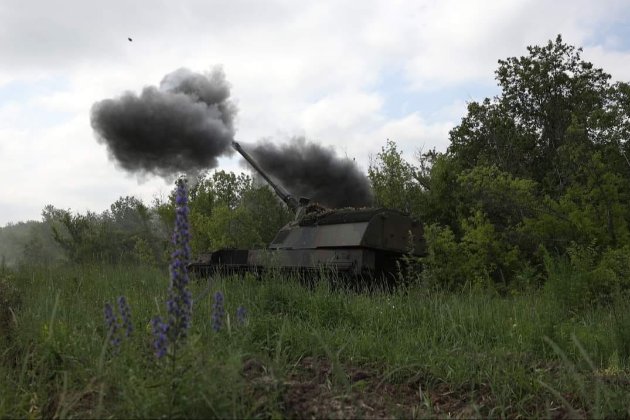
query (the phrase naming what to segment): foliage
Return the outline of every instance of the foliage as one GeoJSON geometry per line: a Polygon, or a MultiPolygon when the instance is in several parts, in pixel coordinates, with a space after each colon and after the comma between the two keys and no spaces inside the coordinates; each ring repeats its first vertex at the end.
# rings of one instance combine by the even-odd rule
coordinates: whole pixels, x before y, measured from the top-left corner
{"type": "Polygon", "coordinates": [[[7,339],[11,336],[16,325],[15,314],[17,312],[20,305],[21,299],[19,292],[15,284],[15,278],[13,273],[2,266],[0,273],[0,343],[3,339],[7,339]]]}
{"type": "MultiPolygon", "coordinates": [[[[508,298],[476,288],[464,293],[429,292],[412,286],[403,293],[359,294],[323,283],[309,289],[293,279],[267,273],[262,282],[248,277],[215,278],[212,283],[190,282],[195,304],[189,337],[179,351],[177,367],[153,357],[150,321],[159,301],[165,300],[169,279],[165,270],[149,267],[91,264],[44,270],[17,271],[13,283],[23,301],[14,314],[18,326],[9,345],[0,341],[0,417],[71,417],[92,418],[115,417],[290,417],[316,404],[322,417],[331,417],[336,412],[323,404],[322,396],[329,395],[335,407],[372,406],[385,397],[384,414],[409,418],[415,413],[430,417],[449,410],[453,416],[541,417],[566,414],[569,408],[586,417],[623,417],[629,415],[627,379],[630,367],[627,335],[629,300],[618,300],[613,307],[591,306],[570,310],[545,293],[526,293],[508,298]],[[117,352],[109,351],[108,327],[103,320],[103,304],[124,295],[133,312],[134,332],[125,336],[117,352]],[[215,296],[221,290],[222,322],[220,332],[214,332],[213,315],[218,311],[215,296]],[[238,328],[234,323],[239,304],[248,308],[247,324],[238,328]],[[445,405],[450,397],[453,405],[445,405]]],[[[371,417],[375,412],[365,409],[360,416],[371,417]]]]}
{"type": "MultiPolygon", "coordinates": [[[[103,213],[87,212],[82,214],[48,205],[42,210],[42,222],[33,221],[0,228],[0,254],[8,266],[15,266],[20,264],[39,265],[49,265],[67,261],[81,264],[96,261],[115,263],[133,262],[148,265],[164,265],[170,256],[169,241],[175,222],[175,198],[173,193],[166,199],[155,199],[149,206],[132,196],[120,197],[103,213]]],[[[259,185],[248,175],[219,171],[212,174],[203,174],[197,179],[191,181],[190,202],[191,247],[194,255],[225,247],[251,248],[264,246],[270,242],[280,228],[292,218],[291,213],[267,186],[259,185]]]]}
{"type": "Polygon", "coordinates": [[[630,142],[630,84],[623,82],[611,83],[609,74],[583,59],[580,49],[567,44],[559,36],[545,45],[528,47],[528,55],[500,60],[496,75],[501,92],[498,96],[470,103],[461,123],[450,132],[450,145],[446,153],[421,154],[416,165],[407,164],[393,142],[389,141],[370,168],[377,201],[406,211],[420,218],[427,227],[428,254],[425,260],[425,277],[450,287],[489,280],[503,290],[526,276],[533,279],[542,275],[564,284],[559,277],[576,278],[575,288],[580,281],[586,282],[592,296],[582,298],[588,301],[611,295],[611,287],[627,291],[628,285],[604,263],[630,245],[630,142]],[[589,247],[593,249],[593,266],[573,267],[571,253],[589,247]],[[560,259],[550,264],[543,250],[547,250],[560,259]]]}
{"type": "Polygon", "coordinates": [[[20,265],[47,265],[57,263],[64,260],[63,251],[55,241],[49,226],[44,223],[35,221],[14,223],[0,228],[0,257],[4,265],[11,267],[16,267],[20,265]]]}
{"type": "Polygon", "coordinates": [[[256,185],[250,176],[243,174],[237,175],[218,170],[210,176],[202,176],[191,189],[190,196],[192,244],[193,253],[200,253],[215,249],[228,247],[237,248],[263,247],[270,242],[280,228],[290,220],[291,214],[285,206],[268,187],[256,185]]]}
{"type": "Polygon", "coordinates": [[[425,225],[425,236],[428,246],[427,255],[424,259],[424,276],[427,281],[427,285],[435,284],[446,289],[452,290],[457,288],[461,289],[470,279],[471,274],[467,268],[467,264],[471,261],[470,256],[465,253],[463,249],[463,245],[457,241],[453,231],[448,227],[444,227],[438,224],[425,225]]]}
{"type": "Polygon", "coordinates": [[[156,221],[153,217],[151,210],[135,197],[121,197],[111,205],[110,210],[99,214],[89,211],[84,214],[76,214],[68,210],[57,209],[51,205],[46,206],[42,214],[44,222],[51,229],[54,239],[65,252],[69,260],[76,263],[83,263],[91,261],[127,262],[132,261],[147,263],[155,263],[160,260],[164,244],[154,227],[156,221]]]}
{"type": "Polygon", "coordinates": [[[529,56],[501,60],[496,76],[503,93],[493,100],[487,99],[481,104],[472,102],[462,123],[451,132],[451,144],[447,154],[463,167],[494,166],[515,177],[535,182],[532,196],[546,203],[541,210],[552,216],[554,221],[544,216],[528,223],[543,225],[536,228],[545,246],[550,246],[550,240],[565,239],[563,244],[553,244],[562,252],[572,240],[586,246],[593,238],[603,247],[616,247],[628,244],[629,191],[630,168],[625,157],[628,145],[622,140],[628,132],[628,116],[619,110],[627,108],[627,99],[620,93],[628,90],[627,84],[619,83],[612,85],[608,82],[611,76],[581,58],[581,50],[563,43],[559,36],[555,41],[541,47],[528,47],[529,56]],[[575,232],[571,237],[565,236],[569,232],[575,232]]]}
{"type": "Polygon", "coordinates": [[[413,208],[417,207],[414,201],[422,187],[416,180],[414,176],[415,170],[412,165],[405,161],[395,142],[387,139],[387,143],[377,155],[375,161],[371,162],[368,172],[376,200],[376,205],[384,207],[395,208],[410,213],[413,208]]]}
{"type": "Polygon", "coordinates": [[[573,243],[568,249],[567,256],[563,258],[553,258],[548,253],[545,257],[545,267],[548,274],[548,280],[545,286],[546,291],[552,295],[555,301],[573,311],[581,310],[592,305],[612,304],[619,299],[627,299],[630,295],[630,246],[619,249],[610,249],[600,254],[595,247],[594,243],[589,246],[583,246],[573,243]]]}

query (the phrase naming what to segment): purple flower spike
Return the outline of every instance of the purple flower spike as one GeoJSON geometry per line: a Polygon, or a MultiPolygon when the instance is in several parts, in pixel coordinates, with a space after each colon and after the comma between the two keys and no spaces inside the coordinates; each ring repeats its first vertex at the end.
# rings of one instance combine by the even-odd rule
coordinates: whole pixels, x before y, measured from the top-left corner
{"type": "Polygon", "coordinates": [[[165,356],[167,351],[168,337],[168,324],[162,322],[161,317],[155,317],[152,321],[154,340],[154,349],[156,357],[159,359],[165,356]]]}
{"type": "Polygon", "coordinates": [[[133,331],[133,325],[131,319],[131,311],[129,306],[124,296],[120,296],[118,299],[118,305],[122,320],[122,327],[125,331],[125,337],[129,337],[133,331]]]}
{"type": "Polygon", "coordinates": [[[246,308],[242,306],[237,307],[236,315],[236,319],[238,324],[240,325],[244,325],[246,320],[247,312],[246,308]]]}
{"type": "Polygon", "coordinates": [[[218,290],[215,294],[214,299],[212,321],[212,326],[214,331],[217,332],[221,329],[225,312],[224,311],[224,298],[223,294],[218,290]]]}
{"type": "Polygon", "coordinates": [[[110,338],[110,343],[116,350],[119,348],[122,341],[122,328],[125,332],[125,337],[129,337],[134,329],[131,320],[131,310],[124,296],[120,296],[117,300],[120,314],[120,319],[114,312],[113,306],[108,301],[104,306],[104,316],[108,334],[110,338]]]}
{"type": "Polygon", "coordinates": [[[190,237],[188,225],[188,196],[185,179],[179,178],[176,183],[177,184],[175,201],[177,206],[176,213],[176,223],[173,238],[174,250],[170,267],[171,279],[167,304],[169,316],[169,338],[173,343],[178,341],[181,338],[185,338],[190,325],[192,306],[192,297],[191,293],[187,288],[189,281],[187,266],[190,259],[190,248],[189,243],[190,237]]]}
{"type": "Polygon", "coordinates": [[[175,346],[186,338],[191,324],[192,310],[192,295],[188,288],[189,279],[187,266],[190,259],[190,237],[188,221],[188,194],[185,179],[181,178],[176,181],[175,201],[176,205],[176,216],[175,227],[172,240],[175,249],[171,255],[170,274],[170,283],[167,301],[167,318],[163,321],[159,318],[154,318],[153,322],[154,342],[156,357],[161,358],[166,354],[168,345],[175,346]]]}
{"type": "Polygon", "coordinates": [[[110,342],[115,348],[120,344],[120,340],[117,336],[118,328],[118,321],[114,313],[112,305],[109,303],[105,303],[104,308],[104,315],[105,321],[107,328],[107,332],[110,337],[110,342]]]}

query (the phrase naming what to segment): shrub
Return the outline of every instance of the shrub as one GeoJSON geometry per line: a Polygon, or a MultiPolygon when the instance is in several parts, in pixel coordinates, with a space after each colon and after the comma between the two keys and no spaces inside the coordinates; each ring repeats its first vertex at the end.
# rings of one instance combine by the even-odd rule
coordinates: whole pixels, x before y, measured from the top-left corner
{"type": "Polygon", "coordinates": [[[436,224],[432,224],[425,227],[425,236],[427,244],[427,256],[423,259],[424,267],[423,276],[428,285],[444,287],[450,289],[457,287],[461,287],[465,284],[468,274],[465,269],[466,262],[470,256],[463,254],[461,244],[457,242],[454,234],[450,227],[447,227],[436,224]]]}
{"type": "Polygon", "coordinates": [[[20,303],[20,297],[18,291],[13,284],[14,278],[11,273],[4,271],[0,276],[0,337],[8,337],[12,330],[14,323],[14,314],[20,303]]]}
{"type": "Polygon", "coordinates": [[[628,294],[630,289],[630,248],[626,246],[620,249],[609,249],[600,254],[594,244],[584,246],[573,243],[567,250],[568,257],[551,257],[548,253],[545,257],[545,266],[548,277],[546,288],[556,301],[564,305],[568,309],[576,311],[591,305],[607,305],[628,294]]]}

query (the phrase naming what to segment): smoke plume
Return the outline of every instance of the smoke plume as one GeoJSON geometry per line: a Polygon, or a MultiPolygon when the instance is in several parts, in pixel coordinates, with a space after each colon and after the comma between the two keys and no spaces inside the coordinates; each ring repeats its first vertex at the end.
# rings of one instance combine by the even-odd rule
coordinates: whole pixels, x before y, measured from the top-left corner
{"type": "Polygon", "coordinates": [[[302,138],[295,138],[291,143],[278,146],[266,141],[262,141],[255,145],[247,148],[263,170],[277,180],[291,195],[308,197],[317,202],[331,208],[352,206],[359,207],[371,205],[373,196],[369,180],[359,169],[354,161],[337,157],[333,149],[309,142],[302,138]]]}
{"type": "Polygon", "coordinates": [[[229,99],[230,91],[223,72],[218,68],[207,74],[200,74],[181,68],[165,76],[158,87],[153,86],[145,87],[138,96],[130,91],[115,99],[106,99],[94,104],[91,111],[91,124],[96,133],[98,142],[105,143],[111,156],[126,170],[133,172],[146,172],[168,177],[179,172],[192,173],[217,166],[217,157],[233,153],[230,146],[234,135],[233,121],[237,109],[229,99]]]}
{"type": "MultiPolygon", "coordinates": [[[[182,172],[192,175],[202,170],[216,168],[218,157],[234,153],[231,145],[234,135],[234,120],[236,108],[229,98],[230,91],[223,72],[218,68],[207,74],[200,74],[181,68],[165,76],[158,87],[146,86],[139,95],[128,91],[118,98],[102,100],[94,104],[91,111],[91,123],[98,141],[106,145],[111,157],[124,169],[131,172],[152,173],[168,178],[182,172]]],[[[365,206],[371,204],[372,194],[369,181],[352,160],[337,157],[333,150],[299,138],[279,147],[265,140],[246,148],[255,158],[263,169],[274,178],[292,195],[308,197],[328,207],[365,206]]]]}

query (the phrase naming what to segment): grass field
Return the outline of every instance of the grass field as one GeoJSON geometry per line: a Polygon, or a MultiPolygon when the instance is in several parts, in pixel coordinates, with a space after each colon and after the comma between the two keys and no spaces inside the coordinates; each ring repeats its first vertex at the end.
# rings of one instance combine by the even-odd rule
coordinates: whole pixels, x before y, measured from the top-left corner
{"type": "Polygon", "coordinates": [[[558,301],[546,289],[504,297],[489,291],[475,290],[454,294],[412,287],[392,292],[355,293],[323,282],[310,289],[296,281],[271,274],[258,280],[247,277],[196,281],[191,284],[194,304],[192,325],[187,340],[174,352],[159,360],[154,355],[151,318],[167,313],[165,302],[169,280],[166,271],[143,267],[92,266],[5,272],[0,283],[0,355],[0,417],[294,417],[469,417],[473,416],[630,417],[630,302],[620,298],[603,306],[574,309],[558,301]],[[130,306],[134,329],[129,338],[123,335],[119,346],[111,345],[103,314],[104,303],[113,303],[123,294],[130,306]],[[226,315],[218,332],[213,329],[213,295],[218,290],[224,294],[226,315]],[[237,322],[236,311],[240,305],[246,309],[245,323],[237,322]]]}

